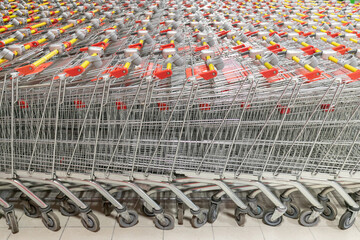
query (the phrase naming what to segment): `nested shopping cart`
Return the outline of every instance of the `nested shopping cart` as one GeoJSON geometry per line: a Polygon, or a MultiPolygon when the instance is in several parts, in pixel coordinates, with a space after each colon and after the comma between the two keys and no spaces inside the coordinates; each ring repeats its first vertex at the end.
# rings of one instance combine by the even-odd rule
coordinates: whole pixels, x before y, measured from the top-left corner
{"type": "MultiPolygon", "coordinates": [[[[0,182],[9,189],[20,191],[25,214],[30,217],[40,217],[47,228],[57,232],[61,225],[51,206],[38,196],[41,191],[57,191],[61,214],[68,216],[80,215],[83,226],[90,231],[98,231],[101,224],[95,214],[74,189],[84,191],[95,190],[104,200],[104,211],[107,215],[115,208],[117,221],[121,227],[132,227],[138,223],[138,212],[127,208],[113,192],[119,188],[135,192],[143,200],[142,212],[153,219],[156,227],[167,230],[174,228],[176,219],[155,200],[155,195],[167,192],[176,198],[178,223],[182,224],[184,207],[190,208],[192,226],[199,227],[217,220],[221,202],[226,197],[235,204],[234,218],[239,226],[244,225],[246,215],[262,219],[266,225],[279,226],[284,216],[298,220],[302,226],[315,226],[322,216],[329,220],[336,220],[337,211],[327,195],[334,190],[345,201],[347,210],[339,219],[339,228],[346,229],[353,225],[359,209],[358,192],[359,109],[360,105],[356,21],[356,11],[347,5],[335,3],[329,6],[320,3],[281,1],[267,3],[251,1],[241,1],[169,1],[97,1],[53,4],[61,16],[32,27],[33,18],[23,23],[2,28],[0,99],[0,182]],[[205,208],[192,199],[192,194],[199,191],[207,194],[209,207],[205,208]],[[307,200],[308,208],[301,210],[297,205],[293,192],[299,192],[307,200]],[[259,194],[266,196],[273,207],[266,209],[258,199],[259,194]],[[350,9],[353,13],[343,20],[350,9]]],[[[0,203],[12,232],[19,231],[12,204],[0,197],[0,203]]],[[[3,10],[14,8],[11,3],[1,4],[3,10]]],[[[18,18],[12,11],[3,19],[18,18]]]]}

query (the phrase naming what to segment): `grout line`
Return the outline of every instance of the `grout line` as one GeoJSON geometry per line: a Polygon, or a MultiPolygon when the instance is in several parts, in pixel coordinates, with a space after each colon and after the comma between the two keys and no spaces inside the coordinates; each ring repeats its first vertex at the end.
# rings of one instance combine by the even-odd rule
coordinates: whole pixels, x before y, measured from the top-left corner
{"type": "Polygon", "coordinates": [[[260,223],[259,227],[262,234],[264,240],[266,240],[265,235],[262,228],[261,224],[260,223]]]}
{"type": "Polygon", "coordinates": [[[215,240],[215,237],[213,224],[211,224],[211,226],[213,238],[215,240]]]}
{"type": "Polygon", "coordinates": [[[112,233],[111,240],[113,240],[114,236],[114,234],[116,226],[117,221],[115,219],[114,223],[113,232],[112,233]]]}
{"type": "Polygon", "coordinates": [[[68,217],[66,222],[62,230],[61,234],[59,238],[59,240],[61,240],[62,237],[64,232],[67,227],[67,225],[69,221],[70,217],[68,217]]]}
{"type": "Polygon", "coordinates": [[[314,240],[316,240],[316,238],[314,234],[311,229],[312,228],[308,228],[314,240]]]}
{"type": "Polygon", "coordinates": [[[359,232],[360,232],[360,230],[356,223],[357,222],[355,222],[352,227],[354,227],[354,225],[359,232]]]}

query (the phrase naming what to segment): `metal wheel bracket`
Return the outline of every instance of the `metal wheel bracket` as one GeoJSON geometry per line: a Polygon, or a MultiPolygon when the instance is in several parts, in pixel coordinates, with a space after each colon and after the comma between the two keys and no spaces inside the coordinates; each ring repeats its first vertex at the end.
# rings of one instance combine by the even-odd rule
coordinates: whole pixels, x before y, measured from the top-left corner
{"type": "Polygon", "coordinates": [[[356,218],[359,212],[360,211],[353,211],[349,209],[352,213],[351,217],[349,221],[350,222],[356,221],[355,220],[356,218]]]}
{"type": "Polygon", "coordinates": [[[120,213],[119,212],[119,216],[120,216],[128,222],[132,219],[131,218],[130,215],[128,211],[124,211],[120,213]]]}
{"type": "Polygon", "coordinates": [[[276,207],[278,208],[275,208],[274,212],[271,217],[271,221],[275,222],[278,218],[279,218],[285,213],[287,209],[286,208],[282,208],[276,207]]]}
{"type": "Polygon", "coordinates": [[[166,223],[166,218],[165,218],[163,213],[159,214],[155,214],[155,218],[159,220],[161,223],[161,224],[166,225],[167,221],[166,223]]]}
{"type": "Polygon", "coordinates": [[[321,212],[317,211],[316,211],[312,209],[312,211],[311,215],[310,215],[308,220],[310,221],[308,222],[313,222],[321,215],[322,211],[321,212]]]}

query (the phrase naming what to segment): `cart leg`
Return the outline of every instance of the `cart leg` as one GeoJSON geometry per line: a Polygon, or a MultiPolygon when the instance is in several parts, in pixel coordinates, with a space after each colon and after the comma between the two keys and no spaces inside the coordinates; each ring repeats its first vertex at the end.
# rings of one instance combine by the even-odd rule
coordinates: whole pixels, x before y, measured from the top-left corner
{"type": "Polygon", "coordinates": [[[294,219],[298,219],[300,214],[300,210],[299,207],[294,204],[293,201],[292,196],[291,198],[290,194],[299,190],[296,188],[290,188],[286,190],[280,195],[280,199],[287,208],[287,210],[284,215],[287,217],[294,219]]]}
{"type": "Polygon", "coordinates": [[[186,206],[190,208],[190,211],[193,216],[191,222],[193,226],[193,227],[198,228],[204,225],[207,221],[207,210],[199,208],[196,204],[195,204],[180,190],[173,184],[169,183],[158,182],[141,180],[136,180],[136,182],[149,185],[155,185],[167,188],[175,194],[186,206]]]}
{"type": "Polygon", "coordinates": [[[77,215],[78,211],[80,212],[81,217],[81,221],[84,227],[90,231],[95,232],[99,231],[100,227],[99,220],[89,207],[84,203],[77,197],[67,188],[58,180],[50,180],[47,182],[59,189],[64,196],[63,201],[62,200],[63,205],[60,209],[63,214],[68,215],[77,215]],[[70,211],[66,210],[70,208],[70,211]],[[68,201],[71,200],[71,202],[68,201]]]}
{"type": "MultiPolygon", "coordinates": [[[[328,181],[327,183],[336,191],[338,192],[340,196],[344,199],[347,205],[348,206],[346,211],[341,217],[339,223],[339,228],[344,230],[350,228],[354,223],[356,219],[356,217],[360,209],[359,205],[354,201],[351,197],[344,189],[340,184],[334,181],[328,181]]],[[[331,189],[326,189],[325,193],[329,192],[330,190],[331,189]]]]}
{"type": "Polygon", "coordinates": [[[118,217],[117,218],[120,226],[123,227],[131,227],[137,224],[138,220],[138,216],[136,212],[132,210],[129,210],[119,202],[105,189],[98,183],[95,181],[86,181],[86,183],[93,187],[106,199],[114,206],[117,213],[118,213],[118,217]]]}
{"type": "Polygon", "coordinates": [[[46,228],[53,231],[57,231],[61,228],[60,223],[58,218],[52,210],[50,206],[44,202],[29,189],[18,180],[16,179],[0,179],[0,181],[9,183],[13,185],[21,191],[27,197],[38,207],[39,207],[40,213],[41,213],[42,221],[46,228]]]}
{"type": "Polygon", "coordinates": [[[184,204],[181,200],[177,198],[176,200],[177,210],[177,217],[178,223],[179,225],[183,225],[184,211],[184,204]]]}

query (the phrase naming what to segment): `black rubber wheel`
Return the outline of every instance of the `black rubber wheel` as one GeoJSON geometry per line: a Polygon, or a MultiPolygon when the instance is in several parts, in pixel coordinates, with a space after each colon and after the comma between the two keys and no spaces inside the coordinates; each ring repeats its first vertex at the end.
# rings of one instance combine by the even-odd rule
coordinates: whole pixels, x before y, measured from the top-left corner
{"type": "Polygon", "coordinates": [[[280,225],[283,219],[281,215],[278,219],[277,219],[274,221],[271,220],[271,218],[273,215],[274,211],[270,211],[266,213],[265,212],[263,219],[263,223],[270,226],[276,226],[280,225]]]}
{"type": "Polygon", "coordinates": [[[13,234],[17,233],[19,232],[19,228],[17,218],[14,211],[12,211],[5,213],[7,216],[7,223],[9,227],[9,228],[13,234]]]}
{"type": "Polygon", "coordinates": [[[201,210],[200,214],[198,214],[203,216],[201,218],[197,216],[194,215],[191,220],[191,225],[195,228],[199,228],[206,224],[208,217],[207,218],[208,213],[207,210],[201,210]]]}
{"type": "Polygon", "coordinates": [[[70,200],[65,200],[65,201],[61,203],[60,207],[60,211],[63,216],[74,216],[78,215],[80,211],[77,205],[76,205],[70,200]]]}
{"type": "Polygon", "coordinates": [[[167,213],[164,213],[163,216],[165,219],[165,223],[163,223],[156,218],[154,220],[155,226],[160,229],[165,230],[170,230],[174,228],[175,224],[175,220],[173,216],[167,213]]]}
{"type": "Polygon", "coordinates": [[[306,227],[312,227],[318,224],[320,220],[320,218],[318,217],[314,220],[311,222],[309,220],[310,215],[311,217],[312,211],[313,210],[309,210],[307,211],[303,211],[300,215],[299,220],[299,224],[306,227]]]}
{"type": "Polygon", "coordinates": [[[105,216],[110,216],[114,208],[110,202],[103,202],[103,211],[105,216]]]}
{"type": "Polygon", "coordinates": [[[262,207],[258,205],[257,206],[255,210],[250,207],[249,208],[248,215],[252,217],[257,219],[261,219],[263,217],[264,211],[262,207]]]}
{"type": "Polygon", "coordinates": [[[56,231],[60,230],[61,226],[60,227],[60,222],[58,218],[54,212],[51,211],[47,213],[47,217],[49,221],[45,220],[47,219],[42,218],[42,221],[45,227],[52,231],[56,231]]]}
{"type": "Polygon", "coordinates": [[[239,227],[240,226],[244,226],[246,218],[245,219],[246,213],[244,213],[238,206],[235,210],[235,219],[239,227]]]}
{"type": "Polygon", "coordinates": [[[219,204],[213,203],[211,203],[210,206],[208,214],[208,220],[206,220],[210,223],[214,223],[216,220],[218,216],[219,212],[219,204]]]}
{"type": "Polygon", "coordinates": [[[354,213],[348,210],[341,216],[341,217],[339,221],[339,223],[338,227],[343,230],[349,229],[354,223],[355,222],[355,218],[354,220],[350,222],[350,220],[352,216],[353,213],[354,215],[354,213]]]}
{"type": "Polygon", "coordinates": [[[337,213],[337,209],[332,203],[328,202],[327,201],[325,208],[324,206],[324,210],[321,214],[321,216],[328,220],[333,221],[336,219],[337,213]]]}
{"type": "Polygon", "coordinates": [[[93,212],[89,212],[87,215],[88,220],[87,221],[82,218],[81,217],[81,222],[84,227],[88,230],[92,232],[96,232],[100,230],[100,224],[98,219],[94,213],[93,212]]]}
{"type": "Polygon", "coordinates": [[[290,204],[290,205],[286,212],[285,211],[284,216],[288,217],[292,219],[298,219],[300,214],[300,212],[299,208],[295,205],[291,203],[290,204]]]}
{"type": "Polygon", "coordinates": [[[41,214],[38,206],[30,200],[28,200],[27,203],[29,206],[28,208],[25,204],[23,207],[24,212],[26,216],[33,218],[37,218],[40,217],[41,214]]]}
{"type": "Polygon", "coordinates": [[[130,219],[128,220],[124,219],[120,214],[117,218],[118,222],[120,226],[120,227],[127,228],[131,227],[137,224],[138,222],[138,215],[136,211],[132,210],[128,210],[128,214],[130,215],[130,219]]]}

